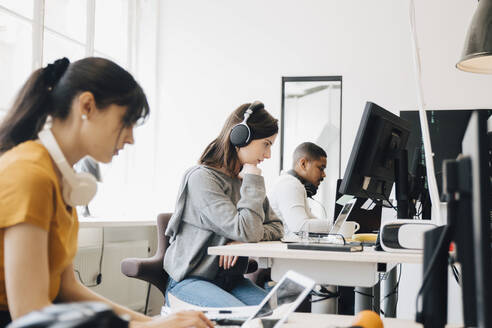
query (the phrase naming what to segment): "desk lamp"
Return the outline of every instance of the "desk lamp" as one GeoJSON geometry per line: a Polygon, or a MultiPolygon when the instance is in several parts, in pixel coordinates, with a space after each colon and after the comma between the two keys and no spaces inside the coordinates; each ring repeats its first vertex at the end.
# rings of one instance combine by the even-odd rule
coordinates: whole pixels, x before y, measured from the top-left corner
{"type": "Polygon", "coordinates": [[[456,65],[457,68],[463,71],[475,73],[492,74],[492,0],[481,0],[473,17],[467,33],[462,55],[460,60],[456,65]]]}

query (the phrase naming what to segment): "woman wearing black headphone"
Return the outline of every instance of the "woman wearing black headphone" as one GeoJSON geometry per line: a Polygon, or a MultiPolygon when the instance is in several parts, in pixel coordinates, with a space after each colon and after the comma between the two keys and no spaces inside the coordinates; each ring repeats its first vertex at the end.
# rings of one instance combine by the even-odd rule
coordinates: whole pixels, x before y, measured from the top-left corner
{"type": "Polygon", "coordinates": [[[87,58],[71,63],[65,58],[34,72],[21,89],[12,107],[0,126],[0,243],[0,327],[4,326],[12,320],[31,312],[48,306],[56,300],[60,302],[98,301],[106,303],[118,314],[125,314],[131,318],[130,327],[211,327],[212,323],[200,313],[190,312],[153,320],[149,317],[122,307],[98,295],[80,283],[75,277],[72,262],[77,250],[78,220],[75,206],[88,201],[94,195],[96,188],[87,176],[75,174],[71,166],[83,157],[89,155],[98,161],[107,163],[127,144],[133,144],[133,129],[136,123],[149,115],[149,107],[143,90],[130,74],[115,63],[102,58],[87,58]],[[41,131],[49,115],[52,119],[51,128],[41,131]]]}
{"type": "Polygon", "coordinates": [[[186,172],[179,191],[174,215],[171,219],[166,233],[170,238],[170,244],[164,259],[164,267],[170,276],[167,292],[181,300],[198,306],[215,307],[229,307],[259,304],[266,295],[265,291],[243,277],[247,264],[247,258],[241,258],[225,256],[211,256],[207,254],[207,247],[223,245],[234,242],[257,242],[263,240],[279,240],[283,233],[282,223],[272,210],[266,197],[264,180],[257,165],[271,156],[271,147],[277,137],[278,129],[278,121],[265,110],[262,103],[243,104],[230,115],[218,137],[207,146],[199,161],[199,165],[193,167],[186,172]]]}

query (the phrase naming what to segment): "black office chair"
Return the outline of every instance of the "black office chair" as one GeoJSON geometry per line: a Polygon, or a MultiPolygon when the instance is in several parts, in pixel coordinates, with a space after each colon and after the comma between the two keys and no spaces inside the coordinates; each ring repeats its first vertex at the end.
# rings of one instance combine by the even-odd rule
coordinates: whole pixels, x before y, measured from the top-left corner
{"type": "Polygon", "coordinates": [[[173,213],[165,213],[163,214],[159,214],[157,218],[157,228],[158,240],[156,253],[152,257],[146,258],[127,258],[121,261],[121,272],[128,277],[140,279],[153,285],[159,289],[164,296],[165,294],[169,275],[167,273],[163,268],[163,262],[165,253],[169,244],[169,238],[165,236],[165,232],[170,219],[173,213]]]}
{"type": "MultiPolygon", "coordinates": [[[[149,283],[149,287],[146,298],[145,313],[147,312],[151,284],[157,287],[165,299],[167,283],[169,276],[163,268],[163,262],[166,251],[169,245],[169,238],[165,234],[167,227],[173,213],[164,213],[157,216],[157,223],[158,243],[156,252],[153,257],[145,258],[128,258],[121,261],[121,272],[128,277],[139,279],[149,283]]],[[[255,272],[257,270],[258,266],[257,262],[251,259],[247,265],[246,277],[254,281],[252,276],[249,278],[247,274],[255,272]]]]}

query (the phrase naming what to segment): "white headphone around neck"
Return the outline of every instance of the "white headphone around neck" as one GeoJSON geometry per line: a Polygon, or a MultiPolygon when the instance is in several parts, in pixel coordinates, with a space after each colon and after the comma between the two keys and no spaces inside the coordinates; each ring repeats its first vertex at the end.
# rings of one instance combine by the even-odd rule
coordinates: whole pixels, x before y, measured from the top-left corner
{"type": "Polygon", "coordinates": [[[87,205],[95,195],[97,190],[97,181],[92,175],[86,172],[75,172],[71,166],[69,165],[54,136],[52,133],[51,129],[45,129],[38,133],[38,136],[41,142],[48,151],[51,157],[63,175],[62,181],[63,199],[68,205],[73,206],[87,205]]]}

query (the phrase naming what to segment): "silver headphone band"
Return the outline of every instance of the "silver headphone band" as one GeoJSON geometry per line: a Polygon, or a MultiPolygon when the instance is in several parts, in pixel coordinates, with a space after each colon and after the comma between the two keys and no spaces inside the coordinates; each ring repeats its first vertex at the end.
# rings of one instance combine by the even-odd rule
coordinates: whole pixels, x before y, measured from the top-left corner
{"type": "Polygon", "coordinates": [[[254,108],[259,105],[262,104],[260,101],[256,101],[252,102],[245,112],[244,114],[244,118],[242,122],[242,123],[246,124],[247,120],[251,115],[253,112],[253,108],[254,108]]]}
{"type": "Polygon", "coordinates": [[[242,124],[246,124],[249,117],[251,116],[252,112],[251,108],[249,108],[245,111],[244,115],[244,118],[242,122],[242,124]]]}

